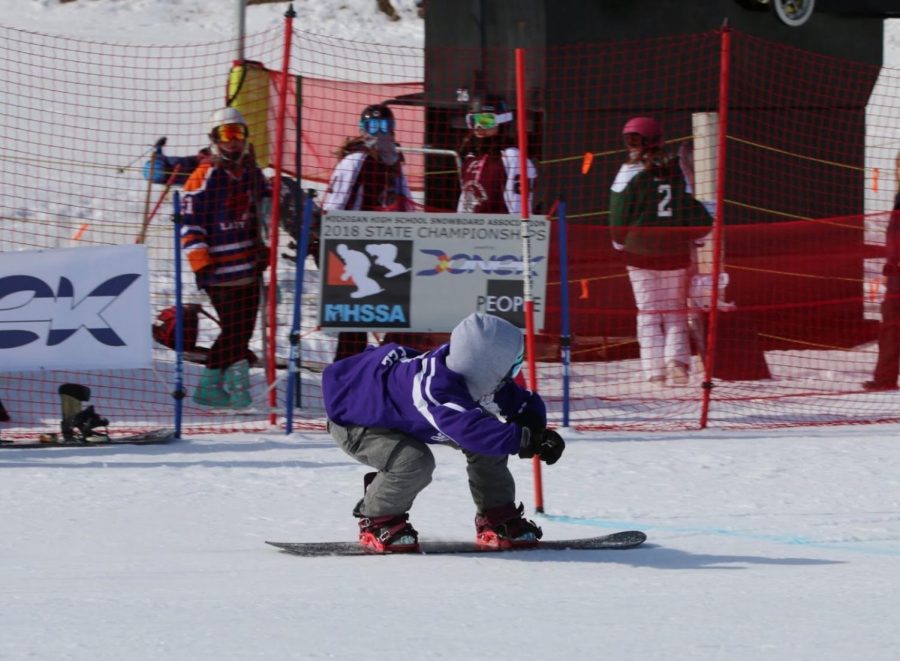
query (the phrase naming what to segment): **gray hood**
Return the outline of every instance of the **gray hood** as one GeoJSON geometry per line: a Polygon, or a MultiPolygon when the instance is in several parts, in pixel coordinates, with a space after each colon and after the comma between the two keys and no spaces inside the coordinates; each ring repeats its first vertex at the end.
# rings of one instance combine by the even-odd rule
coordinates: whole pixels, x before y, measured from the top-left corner
{"type": "Polygon", "coordinates": [[[446,363],[447,367],[464,377],[471,396],[477,401],[495,392],[509,372],[522,350],[523,344],[522,331],[506,320],[489,314],[473,313],[467,317],[453,329],[450,339],[450,348],[446,363]]]}

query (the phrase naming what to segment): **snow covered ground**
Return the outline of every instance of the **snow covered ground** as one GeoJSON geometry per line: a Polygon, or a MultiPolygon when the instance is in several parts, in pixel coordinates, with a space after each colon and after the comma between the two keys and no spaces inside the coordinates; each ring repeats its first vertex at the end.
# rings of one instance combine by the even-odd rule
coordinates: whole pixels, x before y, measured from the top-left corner
{"type": "MultiPolygon", "coordinates": [[[[277,552],[263,541],[353,539],[356,522],[349,513],[360,494],[364,470],[321,433],[278,435],[240,434],[198,437],[164,446],[0,450],[0,632],[0,659],[106,660],[387,659],[729,659],[896,659],[900,638],[895,615],[900,590],[900,425],[749,432],[565,434],[570,446],[560,463],[543,471],[546,516],[537,517],[549,538],[588,536],[622,528],[641,528],[651,537],[645,547],[633,551],[559,552],[439,557],[299,558],[277,552]]],[[[233,37],[233,1],[196,0],[0,0],[0,21],[6,26],[116,41],[191,43],[233,37]]],[[[394,0],[404,18],[393,24],[375,10],[373,0],[298,0],[294,6],[311,31],[391,43],[422,44],[421,24],[408,1],[394,0]]],[[[471,539],[473,512],[460,453],[438,447],[435,482],[418,498],[411,517],[424,538],[471,539]]],[[[286,3],[248,8],[248,32],[280,23],[286,3]]],[[[530,463],[513,459],[521,500],[533,512],[534,480],[530,463]]],[[[890,31],[887,53],[900,54],[900,30],[890,31]]]]}
{"type": "MultiPolygon", "coordinates": [[[[113,43],[158,44],[196,44],[236,38],[239,0],[79,0],[63,3],[58,0],[0,0],[0,23],[6,26],[49,34],[60,34],[113,43]]],[[[282,26],[288,6],[292,4],[297,15],[293,23],[302,31],[366,43],[413,46],[424,46],[424,22],[417,17],[413,0],[392,0],[402,20],[393,22],[376,8],[376,0],[295,0],[291,3],[284,1],[246,7],[246,34],[265,31],[276,26],[282,26]]]]}
{"type": "MultiPolygon", "coordinates": [[[[750,433],[622,434],[573,435],[562,461],[543,470],[546,517],[538,517],[549,539],[599,534],[621,528],[641,528],[650,535],[646,547],[628,551],[551,551],[475,556],[300,558],[267,547],[263,540],[316,541],[354,538],[355,522],[349,513],[361,493],[363,468],[339,451],[324,433],[283,436],[232,435],[201,438],[153,447],[0,450],[0,611],[3,615],[0,659],[231,660],[262,659],[729,659],[896,659],[900,638],[895,615],[900,581],[900,426],[880,426],[750,433]]],[[[438,447],[435,479],[414,504],[411,518],[424,538],[471,539],[473,513],[461,453],[438,447]]],[[[513,459],[521,499],[532,509],[533,485],[530,462],[513,459]]]]}

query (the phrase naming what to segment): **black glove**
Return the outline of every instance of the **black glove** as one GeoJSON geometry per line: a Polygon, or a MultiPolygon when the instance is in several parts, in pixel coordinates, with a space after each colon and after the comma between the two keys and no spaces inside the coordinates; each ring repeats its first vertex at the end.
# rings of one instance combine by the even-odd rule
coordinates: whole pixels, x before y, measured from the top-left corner
{"type": "Polygon", "coordinates": [[[542,430],[546,427],[546,421],[540,416],[534,412],[529,410],[526,410],[519,414],[510,418],[509,421],[514,423],[522,427],[526,427],[533,432],[538,432],[542,430]]]}
{"type": "Polygon", "coordinates": [[[531,431],[527,427],[522,430],[521,446],[518,457],[523,458],[530,458],[536,455],[547,464],[551,465],[558,461],[562,454],[566,443],[556,431],[545,428],[539,431],[531,431]]]}

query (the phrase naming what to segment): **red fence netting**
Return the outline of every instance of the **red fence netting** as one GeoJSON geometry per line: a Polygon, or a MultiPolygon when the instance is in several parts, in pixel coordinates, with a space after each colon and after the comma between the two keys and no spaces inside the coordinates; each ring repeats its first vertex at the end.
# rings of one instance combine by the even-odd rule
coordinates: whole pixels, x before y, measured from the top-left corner
{"type": "MultiPolygon", "coordinates": [[[[562,195],[566,199],[568,282],[561,283],[554,211],[545,323],[537,336],[538,383],[557,424],[567,396],[572,426],[642,430],[697,428],[705,391],[710,393],[709,424],[717,428],[896,421],[897,393],[863,391],[877,358],[885,232],[897,187],[894,160],[900,146],[900,71],[821,56],[735,32],[730,33],[726,138],[719,146],[722,31],[526,51],[529,154],[537,169],[533,214],[548,214],[562,195]],[[723,222],[719,268],[728,278],[714,322],[703,309],[690,310],[690,372],[687,385],[654,386],[641,370],[634,297],[621,253],[613,248],[609,227],[610,187],[626,156],[621,127],[633,116],[652,116],[662,124],[666,150],[688,162],[693,191],[723,222]],[[572,322],[571,390],[563,393],[560,336],[564,311],[572,322]],[[704,349],[714,352],[711,379],[704,373],[704,349]],[[716,189],[719,157],[724,157],[724,189],[716,189]],[[560,308],[561,287],[569,293],[570,311],[560,308]]],[[[179,46],[99,44],[0,27],[0,83],[7,94],[0,110],[0,252],[133,243],[146,222],[154,316],[175,302],[170,194],[179,187],[147,182],[145,167],[154,143],[166,136],[165,154],[189,157],[207,145],[207,116],[232,96],[238,108],[264,110],[258,132],[262,166],[271,166],[283,36],[278,28],[246,38],[246,58],[258,64],[264,91],[249,101],[236,97],[232,42],[179,46]]],[[[455,211],[460,194],[460,161],[468,134],[464,117],[474,97],[498,94],[518,113],[511,49],[433,51],[352,43],[294,31],[283,168],[323,199],[342,144],[357,135],[360,112],[368,104],[387,102],[392,109],[414,204],[427,211],[455,211]]],[[[157,344],[153,370],[0,373],[0,398],[13,419],[0,431],[13,437],[56,427],[60,413],[55,390],[64,381],[89,385],[98,410],[122,430],[168,425],[172,417],[173,351],[157,344]]],[[[311,258],[306,261],[302,299],[300,417],[302,424],[322,425],[319,371],[334,359],[340,338],[316,328],[317,269],[311,258]]],[[[269,429],[268,387],[284,402],[286,370],[280,369],[270,385],[258,363],[251,370],[254,413],[226,414],[184,401],[187,432],[269,429]]],[[[281,233],[274,351],[280,368],[287,360],[295,280],[288,235],[281,233]]],[[[211,307],[188,271],[182,279],[187,302],[211,307]]],[[[200,315],[198,345],[208,348],[218,332],[214,321],[200,315]]],[[[710,273],[711,238],[698,251],[701,275],[710,273]]],[[[203,365],[187,363],[188,392],[197,385],[203,365]]],[[[265,334],[260,326],[250,345],[263,358],[265,334]]],[[[500,133],[515,144],[515,130],[500,133]]]]}

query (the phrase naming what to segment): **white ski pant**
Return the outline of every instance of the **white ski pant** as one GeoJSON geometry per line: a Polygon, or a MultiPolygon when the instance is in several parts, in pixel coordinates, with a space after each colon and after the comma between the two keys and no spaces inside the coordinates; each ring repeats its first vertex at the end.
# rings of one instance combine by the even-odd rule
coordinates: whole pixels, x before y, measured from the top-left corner
{"type": "Polygon", "coordinates": [[[641,366],[646,379],[665,377],[667,363],[674,360],[688,366],[690,359],[687,298],[688,279],[687,275],[688,269],[664,270],[651,270],[628,266],[627,269],[637,307],[637,337],[640,349],[641,366]]]}

